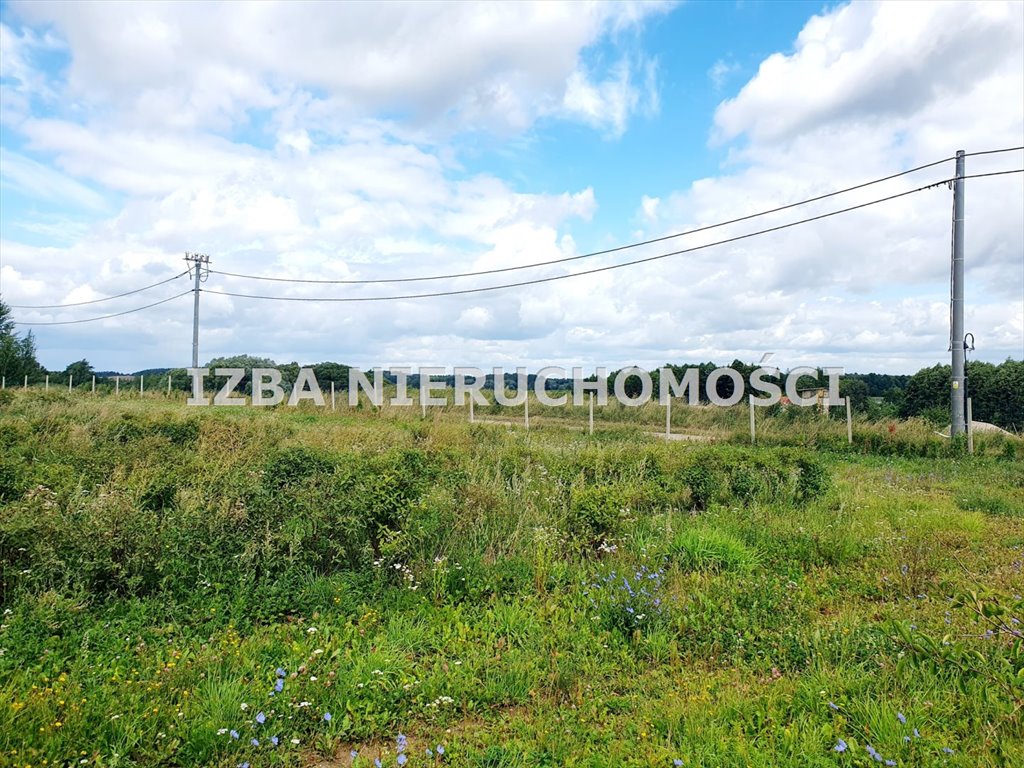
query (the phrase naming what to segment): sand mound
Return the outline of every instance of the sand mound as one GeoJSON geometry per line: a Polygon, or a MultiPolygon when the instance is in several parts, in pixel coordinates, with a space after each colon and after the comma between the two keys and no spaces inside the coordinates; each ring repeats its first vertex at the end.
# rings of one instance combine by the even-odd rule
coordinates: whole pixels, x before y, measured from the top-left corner
{"type": "MultiPolygon", "coordinates": [[[[989,423],[977,421],[971,421],[972,430],[975,434],[984,433],[999,433],[1011,437],[1015,437],[1014,434],[995,425],[989,423]]],[[[949,437],[951,429],[948,425],[942,432],[937,433],[944,437],[949,437]]]]}

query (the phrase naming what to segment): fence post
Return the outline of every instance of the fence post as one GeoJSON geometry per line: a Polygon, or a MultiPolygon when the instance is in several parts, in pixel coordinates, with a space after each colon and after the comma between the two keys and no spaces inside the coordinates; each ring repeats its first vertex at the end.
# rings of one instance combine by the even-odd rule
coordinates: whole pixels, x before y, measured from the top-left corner
{"type": "Polygon", "coordinates": [[[756,439],[755,422],[754,399],[752,395],[748,395],[749,403],[749,420],[751,443],[754,444],[756,439]]]}
{"type": "Polygon", "coordinates": [[[29,376],[25,375],[23,389],[25,389],[27,390],[28,381],[28,377],[29,376]]]}
{"type": "Polygon", "coordinates": [[[336,396],[335,383],[332,379],[331,384],[331,406],[332,412],[336,410],[336,396]]]}
{"type": "Polygon", "coordinates": [[[69,374],[69,380],[68,389],[70,393],[72,390],[73,374],[69,374]]]}
{"type": "Polygon", "coordinates": [[[144,375],[140,375],[139,380],[140,384],[139,388],[140,396],[143,392],[144,386],[144,375]]]}
{"type": "Polygon", "coordinates": [[[45,382],[44,391],[48,392],[49,382],[49,376],[48,373],[45,377],[45,382]]]}
{"type": "Polygon", "coordinates": [[[966,401],[967,419],[967,434],[968,450],[969,454],[973,455],[974,451],[972,417],[972,398],[968,397],[966,401]]]}
{"type": "Polygon", "coordinates": [[[171,394],[171,376],[169,373],[167,383],[167,392],[168,398],[171,394]]]}
{"type": "Polygon", "coordinates": [[[852,416],[851,401],[849,395],[845,399],[847,426],[848,444],[853,445],[852,432],[852,416]]]}
{"type": "Polygon", "coordinates": [[[5,389],[6,389],[6,378],[4,375],[2,378],[2,385],[0,385],[0,388],[5,389]]]}
{"type": "Polygon", "coordinates": [[[92,379],[91,390],[92,393],[95,393],[96,379],[95,375],[92,375],[92,379]]]}
{"type": "Polygon", "coordinates": [[[115,395],[119,397],[119,376],[115,376],[115,395]]]}

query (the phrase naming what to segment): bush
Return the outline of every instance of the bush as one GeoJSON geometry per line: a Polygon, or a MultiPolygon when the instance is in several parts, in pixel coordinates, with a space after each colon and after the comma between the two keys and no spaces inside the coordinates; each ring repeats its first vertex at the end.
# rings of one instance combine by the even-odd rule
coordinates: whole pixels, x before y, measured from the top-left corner
{"type": "Polygon", "coordinates": [[[819,460],[806,456],[797,458],[796,463],[799,472],[797,478],[796,496],[798,500],[804,501],[821,497],[831,488],[831,477],[819,460]]]}
{"type": "Polygon", "coordinates": [[[620,534],[624,520],[630,513],[627,490],[619,486],[609,485],[578,485],[572,489],[569,509],[566,520],[566,530],[572,540],[576,542],[581,549],[588,550],[596,548],[603,542],[616,537],[620,534]]]}
{"type": "Polygon", "coordinates": [[[975,511],[998,516],[1024,516],[1024,509],[1014,505],[1006,499],[992,495],[987,495],[983,492],[975,491],[957,499],[957,506],[964,511],[975,511]]]}
{"type": "Polygon", "coordinates": [[[713,461],[706,460],[696,462],[684,470],[682,480],[689,489],[692,508],[699,511],[706,510],[711,504],[721,500],[726,496],[727,490],[726,482],[713,461]]]}
{"type": "Polygon", "coordinates": [[[714,447],[693,452],[681,473],[681,482],[689,491],[691,508],[704,511],[714,504],[746,504],[756,501],[775,503],[801,502],[821,497],[830,489],[831,483],[829,472],[820,460],[803,451],[779,449],[766,450],[729,447],[714,447]]]}

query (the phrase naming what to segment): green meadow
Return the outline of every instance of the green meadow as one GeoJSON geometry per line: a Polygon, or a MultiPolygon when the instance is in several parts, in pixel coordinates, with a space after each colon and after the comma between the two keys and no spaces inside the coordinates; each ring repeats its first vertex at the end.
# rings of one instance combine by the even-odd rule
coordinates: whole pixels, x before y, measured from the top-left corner
{"type": "Polygon", "coordinates": [[[585,409],[531,410],[531,430],[522,428],[522,409],[480,409],[471,425],[463,408],[412,409],[186,408],[181,399],[31,391],[0,392],[0,766],[43,766],[411,766],[1016,766],[1024,765],[1024,441],[1008,435],[976,435],[973,456],[920,421],[856,422],[851,446],[844,423],[801,408],[758,414],[759,444],[750,446],[745,409],[676,408],[672,430],[706,439],[665,441],[663,410],[602,408],[591,436],[585,409]]]}

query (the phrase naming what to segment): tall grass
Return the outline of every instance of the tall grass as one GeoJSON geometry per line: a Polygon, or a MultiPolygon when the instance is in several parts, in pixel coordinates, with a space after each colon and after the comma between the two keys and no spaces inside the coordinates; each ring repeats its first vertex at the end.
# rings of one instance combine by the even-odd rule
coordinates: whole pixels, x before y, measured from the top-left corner
{"type": "MultiPolygon", "coordinates": [[[[0,420],[0,764],[193,765],[300,765],[323,759],[347,766],[353,747],[366,766],[378,755],[394,764],[393,736],[404,729],[419,751],[444,740],[451,765],[508,764],[722,765],[845,764],[832,750],[836,737],[863,746],[865,732],[910,765],[977,765],[1020,756],[1024,734],[1006,696],[956,668],[908,668],[887,622],[901,618],[926,631],[970,637],[971,623],[945,599],[981,580],[993,591],[1018,589],[1024,532],[1024,463],[1004,448],[947,458],[941,441],[910,424],[857,426],[860,443],[847,449],[844,428],[810,414],[765,416],[762,445],[741,445],[746,413],[700,409],[677,416],[720,437],[717,444],[665,442],[649,434],[657,409],[624,412],[589,436],[581,423],[542,417],[528,432],[517,426],[466,423],[463,409],[367,409],[191,409],[156,395],[121,399],[29,391],[6,397],[0,420]],[[904,754],[896,710],[912,714],[925,739],[904,754]],[[842,704],[842,720],[826,705],[830,697],[842,704]]],[[[993,643],[975,630],[969,650],[1000,669],[1010,644],[993,643]]]]}

